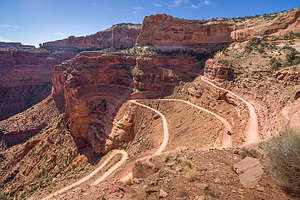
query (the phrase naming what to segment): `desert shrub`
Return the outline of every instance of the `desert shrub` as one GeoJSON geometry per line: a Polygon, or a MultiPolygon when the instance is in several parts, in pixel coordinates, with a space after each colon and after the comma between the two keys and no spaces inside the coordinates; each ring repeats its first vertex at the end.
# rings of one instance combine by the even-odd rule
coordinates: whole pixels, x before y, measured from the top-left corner
{"type": "Polygon", "coordinates": [[[270,63],[272,70],[276,71],[276,70],[280,69],[282,65],[280,61],[275,58],[272,58],[270,61],[270,63]]]}
{"type": "Polygon", "coordinates": [[[286,54],[286,61],[287,66],[296,65],[300,63],[300,58],[298,55],[297,57],[298,51],[294,48],[291,47],[287,49],[290,51],[286,54]]]}
{"type": "Polygon", "coordinates": [[[290,195],[296,197],[300,197],[300,130],[297,131],[287,130],[281,136],[272,138],[266,145],[267,155],[269,159],[270,163],[270,170],[272,175],[278,183],[280,187],[290,195]]]}
{"type": "Polygon", "coordinates": [[[228,67],[232,67],[232,63],[228,60],[222,59],[217,61],[219,62],[218,63],[222,64],[228,67]]]}

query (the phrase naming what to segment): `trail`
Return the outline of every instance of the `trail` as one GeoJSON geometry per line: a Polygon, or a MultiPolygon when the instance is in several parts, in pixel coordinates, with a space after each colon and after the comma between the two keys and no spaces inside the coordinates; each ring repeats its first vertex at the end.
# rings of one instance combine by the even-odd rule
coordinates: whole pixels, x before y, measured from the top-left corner
{"type": "MultiPolygon", "coordinates": [[[[76,187],[92,178],[97,173],[104,167],[108,164],[108,163],[114,156],[118,154],[122,154],[122,159],[119,161],[94,182],[90,185],[96,185],[103,181],[118,168],[128,159],[128,153],[123,150],[113,150],[113,153],[106,159],[104,163],[103,163],[90,174],[83,178],[70,185],[63,188],[42,199],[46,200],[50,199],[55,196],[63,193],[75,187],[76,187]]],[[[159,114],[162,119],[163,125],[163,140],[160,146],[153,155],[144,157],[137,160],[144,160],[150,157],[158,155],[162,153],[166,147],[168,143],[169,138],[169,134],[167,121],[165,117],[162,113],[155,109],[145,105],[137,102],[137,100],[130,100],[130,102],[143,107],[149,109],[158,114],[159,114]]],[[[232,130],[231,125],[227,121],[227,120],[220,116],[206,109],[196,105],[188,101],[176,99],[138,99],[141,100],[149,100],[154,101],[152,100],[167,101],[174,101],[183,102],[208,113],[214,116],[224,124],[225,130],[232,130]]],[[[222,144],[223,147],[231,147],[232,144],[231,137],[223,133],[223,137],[222,144]]],[[[132,178],[132,171],[119,180],[124,182],[132,178]]]]}
{"type": "Polygon", "coordinates": [[[206,79],[202,75],[201,79],[208,84],[216,88],[227,92],[238,99],[244,103],[245,103],[248,108],[249,113],[249,117],[245,131],[246,140],[246,144],[257,143],[259,140],[258,123],[257,116],[255,110],[255,109],[252,104],[246,101],[246,100],[232,92],[228,90],[217,86],[213,83],[206,79]]]}
{"type": "Polygon", "coordinates": [[[103,174],[100,178],[95,181],[100,182],[103,180],[108,176],[117,168],[123,164],[128,158],[128,153],[122,150],[113,150],[112,154],[106,159],[104,163],[103,163],[98,167],[90,174],[86,176],[72,184],[61,189],[57,191],[42,199],[42,200],[46,200],[50,199],[55,196],[63,193],[73,188],[78,186],[83,183],[87,181],[99,172],[102,168],[106,166],[109,161],[116,155],[118,154],[122,154],[122,159],[115,164],[112,168],[103,174]]]}
{"type": "Polygon", "coordinates": [[[173,101],[182,102],[190,105],[191,106],[208,113],[212,115],[223,123],[224,127],[224,131],[222,135],[222,147],[227,148],[232,146],[232,141],[231,136],[230,136],[225,133],[229,130],[230,131],[232,131],[232,128],[229,122],[224,118],[215,113],[204,108],[194,104],[188,101],[179,99],[142,99],[145,100],[151,100],[168,101],[173,101]]]}
{"type": "MultiPolygon", "coordinates": [[[[166,147],[168,143],[169,138],[169,134],[167,121],[165,117],[162,113],[157,110],[143,104],[137,102],[137,100],[130,100],[130,102],[143,107],[149,109],[158,114],[159,114],[162,119],[163,123],[163,140],[160,146],[152,156],[146,156],[141,158],[136,161],[139,161],[144,160],[153,156],[154,156],[158,155],[162,153],[166,147]]],[[[132,172],[129,172],[127,175],[120,179],[121,182],[125,182],[131,179],[132,177],[132,172]]],[[[153,99],[148,99],[151,100],[153,99]]]]}

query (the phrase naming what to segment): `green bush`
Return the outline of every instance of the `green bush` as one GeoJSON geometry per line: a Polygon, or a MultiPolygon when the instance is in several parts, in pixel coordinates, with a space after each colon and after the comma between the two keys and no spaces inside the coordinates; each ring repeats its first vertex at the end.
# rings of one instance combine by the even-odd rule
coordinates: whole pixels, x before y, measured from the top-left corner
{"type": "Polygon", "coordinates": [[[296,65],[300,63],[300,57],[296,55],[298,54],[298,51],[297,50],[291,47],[287,49],[290,51],[286,54],[286,61],[287,63],[285,64],[289,65],[287,66],[296,65]]]}
{"type": "Polygon", "coordinates": [[[276,71],[276,70],[280,69],[282,65],[280,61],[275,58],[272,58],[270,61],[270,63],[272,70],[276,71]]]}
{"type": "Polygon", "coordinates": [[[266,145],[267,154],[267,158],[269,158],[271,175],[272,175],[282,189],[288,194],[294,197],[300,197],[300,130],[297,131],[287,130],[281,136],[272,138],[266,145]]]}

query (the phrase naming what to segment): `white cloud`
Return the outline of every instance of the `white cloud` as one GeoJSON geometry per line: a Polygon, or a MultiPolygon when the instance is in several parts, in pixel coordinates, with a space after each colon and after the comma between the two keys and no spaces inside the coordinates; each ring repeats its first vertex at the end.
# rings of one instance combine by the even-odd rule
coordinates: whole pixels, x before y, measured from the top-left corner
{"type": "Polygon", "coordinates": [[[211,5],[211,1],[209,0],[204,0],[203,3],[203,4],[207,6],[211,5]]]}
{"type": "Polygon", "coordinates": [[[162,7],[162,5],[157,3],[154,3],[153,6],[158,7],[162,7]]]}
{"type": "Polygon", "coordinates": [[[6,24],[0,24],[0,28],[7,28],[18,29],[19,27],[14,25],[6,24]]]}
{"type": "Polygon", "coordinates": [[[189,0],[174,0],[172,4],[168,6],[171,7],[177,7],[185,3],[189,2],[189,0]]]}
{"type": "Polygon", "coordinates": [[[66,34],[61,32],[56,32],[54,33],[50,34],[52,35],[60,37],[65,36],[66,36],[66,34]]]}
{"type": "Polygon", "coordinates": [[[137,14],[137,11],[133,11],[130,13],[134,14],[137,14]]]}
{"type": "Polygon", "coordinates": [[[202,0],[197,4],[192,4],[191,7],[193,8],[197,8],[205,6],[207,6],[211,5],[211,1],[209,0],[202,0]]]}

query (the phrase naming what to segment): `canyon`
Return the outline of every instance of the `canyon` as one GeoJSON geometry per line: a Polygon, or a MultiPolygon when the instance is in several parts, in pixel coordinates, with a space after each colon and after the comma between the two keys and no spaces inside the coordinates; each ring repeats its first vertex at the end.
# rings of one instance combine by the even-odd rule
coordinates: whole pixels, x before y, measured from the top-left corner
{"type": "MultiPolygon", "coordinates": [[[[292,47],[300,44],[300,39],[295,36],[291,38],[291,32],[295,35],[300,32],[300,7],[290,11],[243,19],[185,20],[162,14],[145,17],[142,24],[117,24],[108,29],[89,36],[76,37],[72,36],[66,39],[44,43],[38,48],[17,43],[0,43],[0,156],[1,165],[0,174],[0,186],[4,188],[0,194],[11,197],[40,199],[64,186],[76,181],[96,168],[100,161],[112,165],[120,160],[108,161],[116,155],[108,156],[112,150],[122,149],[122,162],[111,176],[105,176],[107,182],[85,187],[83,181],[78,184],[88,198],[97,199],[102,194],[101,189],[113,190],[108,196],[117,193],[121,199],[131,198],[127,195],[140,195],[144,198],[165,198],[170,199],[184,196],[179,190],[184,187],[177,178],[180,177],[185,185],[190,185],[190,198],[201,195],[196,192],[200,191],[204,196],[198,198],[230,197],[251,199],[258,198],[272,199],[277,195],[284,199],[289,199],[267,172],[262,172],[264,178],[253,188],[243,188],[231,167],[248,156],[264,162],[259,142],[281,134],[286,127],[298,128],[299,120],[299,62],[299,52],[292,47]],[[160,147],[162,139],[161,131],[167,122],[169,129],[169,141],[165,142],[165,153],[154,154],[160,147]],[[142,174],[142,179],[135,177],[127,183],[119,185],[115,183],[130,172],[131,168],[137,174],[142,174]],[[172,192],[172,188],[164,187],[162,180],[171,183],[176,192],[172,192]],[[280,64],[278,69],[272,66],[275,58],[280,64]],[[144,157],[150,157],[147,162],[135,162],[144,157]],[[261,185],[272,192],[261,192],[261,185]],[[203,176],[210,185],[203,186],[203,176]],[[216,179],[216,174],[221,175],[225,180],[216,179]],[[239,194],[230,192],[240,187],[239,194]],[[200,163],[205,163],[205,169],[199,168],[200,163]],[[229,129],[233,134],[229,136],[225,134],[229,129]],[[146,175],[141,171],[150,168],[146,175]],[[97,196],[88,190],[98,191],[97,196]],[[196,189],[198,183],[202,185],[200,190],[196,189]],[[247,146],[249,142],[253,142],[255,146],[247,146]],[[163,125],[160,118],[164,119],[163,125]]],[[[99,181],[106,171],[101,170],[98,175],[99,181]]],[[[70,199],[74,198],[76,190],[68,194],[70,199]]]]}

